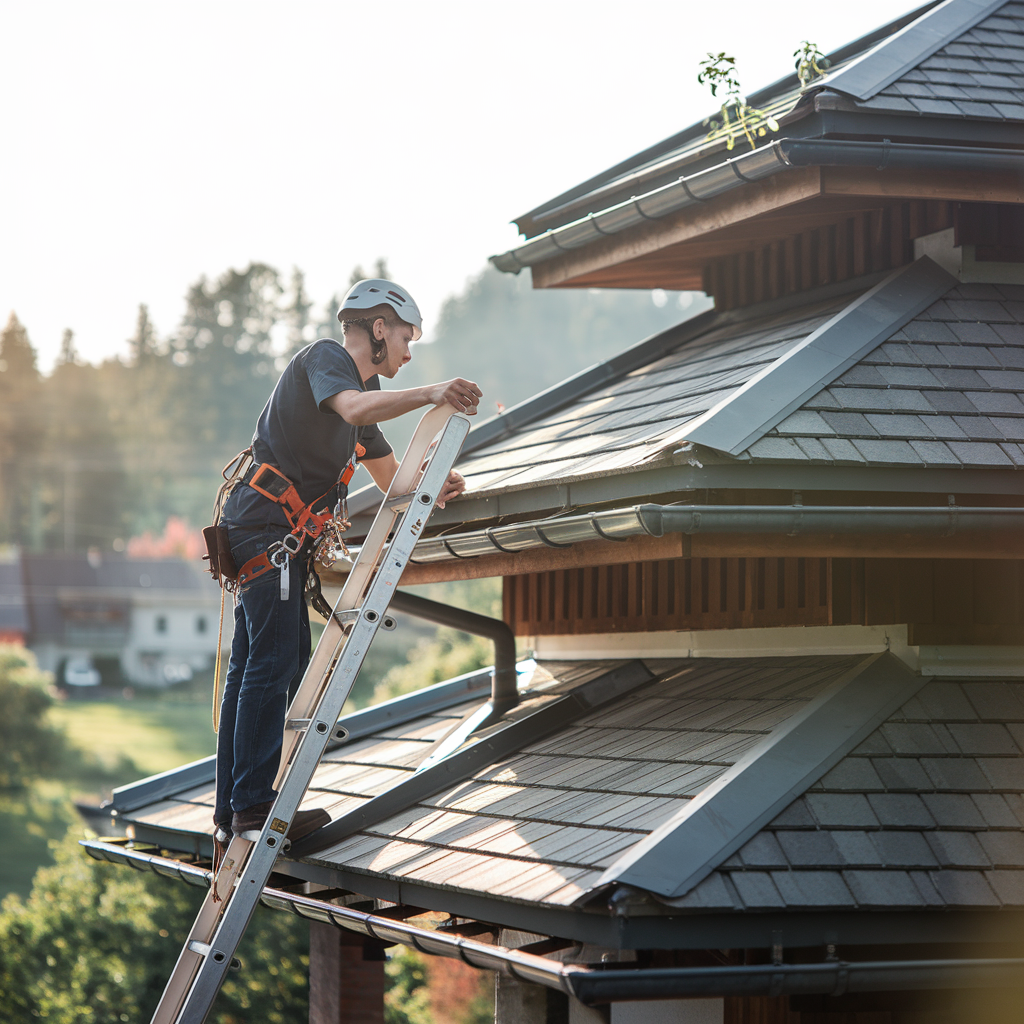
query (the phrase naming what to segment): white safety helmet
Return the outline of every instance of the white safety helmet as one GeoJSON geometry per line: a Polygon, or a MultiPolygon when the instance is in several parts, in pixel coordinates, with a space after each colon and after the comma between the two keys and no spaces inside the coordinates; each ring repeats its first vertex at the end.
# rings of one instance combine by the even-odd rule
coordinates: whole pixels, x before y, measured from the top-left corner
{"type": "Polygon", "coordinates": [[[422,317],[415,302],[406,290],[394,282],[383,279],[366,279],[358,282],[351,287],[343,300],[337,315],[340,322],[360,317],[353,315],[384,304],[390,305],[402,320],[412,326],[414,330],[413,342],[422,337],[422,317]]]}

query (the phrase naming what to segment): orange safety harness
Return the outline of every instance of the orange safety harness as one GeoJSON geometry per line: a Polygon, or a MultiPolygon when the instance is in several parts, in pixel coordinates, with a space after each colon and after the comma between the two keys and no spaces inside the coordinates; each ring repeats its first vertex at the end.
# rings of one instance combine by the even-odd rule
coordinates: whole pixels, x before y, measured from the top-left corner
{"type": "MultiPolygon", "coordinates": [[[[272,544],[270,548],[245,562],[238,571],[237,582],[239,586],[257,579],[273,568],[284,571],[290,559],[298,555],[307,537],[314,541],[332,536],[344,546],[339,534],[349,527],[345,500],[341,499],[332,512],[325,508],[318,512],[313,508],[326,498],[326,493],[308,504],[303,502],[292,482],[272,464],[265,463],[257,467],[247,484],[265,497],[281,506],[292,529],[283,539],[272,544]]],[[[365,455],[365,448],[359,443],[335,486],[347,486],[355,471],[359,459],[365,455]]]]}

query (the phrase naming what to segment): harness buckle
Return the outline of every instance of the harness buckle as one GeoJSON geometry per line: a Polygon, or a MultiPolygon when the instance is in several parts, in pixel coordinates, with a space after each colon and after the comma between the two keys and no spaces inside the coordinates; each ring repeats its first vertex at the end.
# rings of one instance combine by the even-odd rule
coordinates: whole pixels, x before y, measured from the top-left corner
{"type": "Polygon", "coordinates": [[[277,541],[268,548],[267,555],[269,561],[272,566],[279,569],[283,569],[288,563],[291,556],[283,542],[277,541]]]}
{"type": "Polygon", "coordinates": [[[290,557],[295,557],[301,548],[304,539],[302,535],[288,534],[279,542],[290,557]]]}

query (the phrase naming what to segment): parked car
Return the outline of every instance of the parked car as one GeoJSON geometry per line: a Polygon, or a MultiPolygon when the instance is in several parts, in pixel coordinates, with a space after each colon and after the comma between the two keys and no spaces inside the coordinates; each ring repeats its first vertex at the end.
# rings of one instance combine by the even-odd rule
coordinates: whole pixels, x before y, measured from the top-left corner
{"type": "Polygon", "coordinates": [[[68,686],[85,687],[98,686],[101,682],[101,674],[88,657],[72,657],[67,660],[63,673],[64,684],[68,686]]]}

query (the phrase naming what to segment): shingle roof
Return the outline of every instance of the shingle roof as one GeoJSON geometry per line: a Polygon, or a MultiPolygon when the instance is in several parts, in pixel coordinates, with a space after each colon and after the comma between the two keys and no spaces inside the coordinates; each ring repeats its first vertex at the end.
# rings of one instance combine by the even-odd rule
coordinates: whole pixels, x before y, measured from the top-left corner
{"type": "Polygon", "coordinates": [[[759,459],[943,467],[979,466],[1014,467],[1024,463],[1024,285],[960,284],[748,449],[749,458],[759,459]]]}
{"type": "Polygon", "coordinates": [[[720,906],[740,910],[822,907],[891,908],[987,908],[1024,907],[1024,683],[965,680],[929,682],[911,701],[712,875],[706,890],[724,893],[720,906]]]}
{"type": "MultiPolygon", "coordinates": [[[[859,656],[714,659],[649,663],[656,680],[425,799],[307,859],[323,867],[343,866],[348,872],[550,906],[568,906],[587,897],[604,870],[720,779],[738,762],[864,660],[859,656]]],[[[966,909],[1024,907],[1024,681],[929,681],[878,729],[693,889],[679,898],[661,900],[673,913],[844,908],[966,909]]],[[[472,703],[408,722],[339,748],[322,763],[304,806],[325,806],[335,818],[409,774],[472,703]]],[[[124,816],[165,836],[168,845],[191,849],[189,834],[211,832],[212,785],[208,784],[124,816]]],[[[595,662],[547,662],[540,677],[570,681],[594,676],[595,662]]]]}
{"type": "MultiPolygon", "coordinates": [[[[859,102],[858,107],[866,110],[998,120],[1024,120],[1024,3],[1008,2],[913,67],[874,95],[859,102]]],[[[838,77],[826,83],[829,88],[843,89],[842,80],[838,77]]]]}
{"type": "MultiPolygon", "coordinates": [[[[791,462],[918,467],[1014,468],[1024,463],[1024,286],[967,284],[957,286],[854,364],[792,414],[738,454],[743,462],[791,462]]],[[[459,463],[473,497],[551,483],[613,475],[646,467],[672,456],[696,419],[737,394],[746,383],[775,364],[773,371],[784,377],[786,357],[834,316],[853,306],[860,292],[779,310],[774,304],[706,316],[700,329],[654,361],[584,393],[468,455],[459,463]]],[[[703,450],[689,455],[694,464],[725,455],[703,450]]]]}

